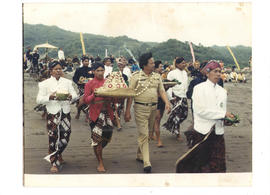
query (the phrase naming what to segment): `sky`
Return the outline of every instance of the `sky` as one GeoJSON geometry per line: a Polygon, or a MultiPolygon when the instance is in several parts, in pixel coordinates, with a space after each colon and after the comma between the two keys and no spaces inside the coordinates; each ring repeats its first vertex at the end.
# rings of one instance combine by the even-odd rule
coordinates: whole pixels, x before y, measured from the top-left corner
{"type": "Polygon", "coordinates": [[[148,3],[131,2],[127,3],[119,3],[111,2],[95,3],[91,2],[79,3],[64,2],[60,3],[30,3],[26,2],[24,5],[24,22],[30,24],[35,24],[54,25],[69,31],[96,34],[115,37],[125,35],[140,41],[161,42],[171,39],[176,39],[182,41],[190,41],[197,45],[200,43],[205,46],[219,45],[220,46],[235,46],[237,45],[252,46],[252,3],[248,2],[239,3],[235,2],[188,3],[181,2],[161,3],[154,2],[148,3]]]}

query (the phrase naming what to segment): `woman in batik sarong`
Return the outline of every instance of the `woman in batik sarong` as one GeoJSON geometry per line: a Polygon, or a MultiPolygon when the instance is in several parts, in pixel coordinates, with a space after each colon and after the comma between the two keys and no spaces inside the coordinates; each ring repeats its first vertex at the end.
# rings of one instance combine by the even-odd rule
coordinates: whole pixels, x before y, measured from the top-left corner
{"type": "Polygon", "coordinates": [[[97,97],[95,96],[94,91],[97,88],[101,87],[105,83],[104,74],[105,69],[102,63],[97,62],[93,64],[94,74],[94,79],[89,82],[85,85],[84,96],[84,102],[89,105],[89,123],[91,130],[91,144],[94,148],[94,152],[98,161],[98,166],[97,168],[98,172],[105,172],[104,164],[102,157],[102,150],[110,141],[113,131],[113,126],[112,122],[114,118],[113,110],[111,105],[112,103],[111,98],[97,97]]]}
{"type": "Polygon", "coordinates": [[[172,71],[169,72],[167,78],[169,80],[176,80],[182,83],[178,84],[168,90],[167,89],[167,94],[170,101],[173,107],[172,108],[171,113],[167,121],[163,126],[166,129],[175,134],[178,140],[181,140],[180,133],[180,124],[187,118],[188,112],[188,104],[186,96],[186,94],[188,86],[188,78],[187,73],[185,69],[186,64],[183,57],[181,57],[176,59],[175,63],[176,69],[172,71]]]}
{"type": "Polygon", "coordinates": [[[36,100],[38,104],[45,104],[47,111],[47,125],[49,140],[49,154],[47,157],[50,162],[52,166],[50,170],[52,174],[53,173],[57,173],[61,164],[63,164],[62,154],[67,145],[69,141],[71,130],[70,104],[70,100],[75,99],[77,95],[72,85],[72,81],[69,80],[62,77],[63,74],[61,64],[57,61],[55,61],[49,65],[51,77],[48,79],[39,83],[39,91],[36,100]],[[68,98],[64,101],[60,101],[56,96],[56,92],[64,92],[68,93],[68,98]]]}
{"type": "Polygon", "coordinates": [[[227,91],[217,84],[221,76],[221,67],[219,63],[215,61],[211,61],[203,68],[207,73],[207,80],[195,86],[192,97],[193,102],[194,120],[194,128],[188,136],[188,139],[191,143],[191,147],[195,146],[199,142],[207,136],[207,139],[200,145],[198,145],[198,152],[193,156],[193,160],[190,161],[196,162],[189,172],[226,172],[225,155],[224,127],[223,120],[225,117],[233,118],[234,116],[230,113],[226,111],[227,97],[227,91]]]}

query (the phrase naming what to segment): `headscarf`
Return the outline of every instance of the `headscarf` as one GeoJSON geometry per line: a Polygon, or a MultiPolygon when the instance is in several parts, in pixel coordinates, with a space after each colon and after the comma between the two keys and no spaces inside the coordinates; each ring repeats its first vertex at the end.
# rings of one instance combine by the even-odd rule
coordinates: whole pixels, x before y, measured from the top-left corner
{"type": "Polygon", "coordinates": [[[210,61],[209,61],[203,69],[203,70],[207,70],[205,71],[209,72],[217,68],[221,68],[221,65],[216,61],[212,60],[210,61]]]}

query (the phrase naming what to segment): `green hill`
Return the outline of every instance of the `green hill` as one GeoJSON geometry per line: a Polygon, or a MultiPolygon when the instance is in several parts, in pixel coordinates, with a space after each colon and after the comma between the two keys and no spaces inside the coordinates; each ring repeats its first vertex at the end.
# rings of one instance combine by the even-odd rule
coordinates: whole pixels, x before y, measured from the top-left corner
{"type": "MultiPolygon", "coordinates": [[[[124,45],[132,51],[136,59],[143,53],[147,51],[151,51],[155,59],[171,62],[177,56],[183,56],[187,62],[192,60],[192,58],[188,42],[182,42],[175,39],[169,39],[168,41],[160,43],[150,42],[142,42],[135,39],[132,39],[126,36],[112,37],[85,33],[83,36],[85,45],[86,53],[95,56],[99,55],[104,58],[105,53],[105,49],[108,49],[108,54],[112,54],[116,56],[122,55],[130,59],[128,52],[124,49],[124,45]]],[[[36,25],[24,24],[23,33],[24,37],[23,42],[25,51],[29,45],[33,49],[35,45],[44,43],[48,41],[49,43],[58,47],[62,47],[65,53],[65,56],[72,56],[76,55],[81,56],[82,52],[80,38],[80,34],[75,32],[64,30],[56,26],[48,26],[40,24],[36,25]]],[[[225,46],[221,47],[219,46],[205,47],[202,45],[193,45],[194,52],[195,54],[195,58],[201,61],[213,59],[225,61],[225,66],[229,66],[234,65],[234,60],[225,46]]],[[[248,66],[248,61],[252,51],[251,47],[240,46],[232,47],[231,48],[241,67],[248,66]]],[[[53,50],[50,54],[51,57],[56,57],[58,52],[53,50]]]]}

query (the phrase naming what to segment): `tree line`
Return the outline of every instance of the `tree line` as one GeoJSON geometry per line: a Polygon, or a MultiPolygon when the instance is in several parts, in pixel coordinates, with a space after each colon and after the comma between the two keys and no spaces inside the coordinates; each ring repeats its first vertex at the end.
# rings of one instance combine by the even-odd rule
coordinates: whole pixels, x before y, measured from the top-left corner
{"type": "MultiPolygon", "coordinates": [[[[108,53],[118,57],[119,56],[124,56],[129,59],[130,56],[124,47],[129,48],[137,60],[142,53],[150,51],[156,60],[162,60],[162,62],[168,61],[170,65],[176,56],[180,56],[184,57],[186,61],[192,61],[192,57],[190,52],[189,43],[180,41],[175,39],[170,39],[165,42],[160,43],[150,42],[142,42],[125,36],[111,37],[86,33],[83,35],[86,52],[94,57],[98,55],[103,59],[105,55],[105,49],[107,49],[108,53]]],[[[73,32],[62,29],[56,26],[48,26],[40,24],[32,25],[24,23],[23,28],[23,41],[24,51],[26,51],[28,46],[33,49],[35,45],[41,44],[47,42],[55,46],[63,48],[66,57],[68,56],[72,57],[76,55],[78,57],[82,55],[82,51],[79,32],[73,32]]],[[[217,60],[222,60],[226,66],[233,66],[234,64],[233,58],[225,46],[216,46],[206,47],[200,44],[198,45],[193,44],[193,48],[196,60],[202,61],[214,59],[217,60]]],[[[231,47],[231,48],[241,68],[249,65],[249,59],[252,54],[252,48],[244,46],[231,47]]],[[[52,50],[49,54],[50,57],[57,58],[57,51],[52,50]]]]}

